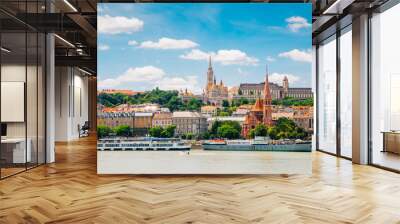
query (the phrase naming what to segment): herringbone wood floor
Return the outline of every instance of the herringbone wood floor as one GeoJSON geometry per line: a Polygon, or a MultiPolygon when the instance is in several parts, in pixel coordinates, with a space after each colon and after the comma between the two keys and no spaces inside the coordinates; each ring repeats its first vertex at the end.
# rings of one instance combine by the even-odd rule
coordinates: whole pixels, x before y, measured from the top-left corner
{"type": "Polygon", "coordinates": [[[313,176],[297,175],[233,176],[96,176],[96,151],[94,138],[88,138],[82,141],[57,145],[57,163],[40,167],[10,178],[0,181],[0,223],[169,223],[173,224],[186,223],[211,223],[215,224],[238,223],[400,223],[400,175],[371,167],[354,165],[348,161],[317,152],[313,154],[313,176]]]}

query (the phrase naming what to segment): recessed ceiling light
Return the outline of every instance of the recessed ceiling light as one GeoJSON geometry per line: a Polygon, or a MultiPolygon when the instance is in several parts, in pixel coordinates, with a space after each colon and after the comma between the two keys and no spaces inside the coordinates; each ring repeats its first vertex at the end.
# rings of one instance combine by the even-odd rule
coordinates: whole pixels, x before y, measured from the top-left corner
{"type": "Polygon", "coordinates": [[[74,12],[78,12],[78,11],[68,0],[64,0],[64,3],[68,5],[74,12]]]}
{"type": "Polygon", "coordinates": [[[8,53],[9,53],[12,51],[6,48],[2,47],[1,48],[0,47],[1,51],[8,53]]]}
{"type": "Polygon", "coordinates": [[[73,48],[75,48],[75,45],[74,45],[70,42],[60,36],[56,34],[53,35],[65,43],[73,48]]]}

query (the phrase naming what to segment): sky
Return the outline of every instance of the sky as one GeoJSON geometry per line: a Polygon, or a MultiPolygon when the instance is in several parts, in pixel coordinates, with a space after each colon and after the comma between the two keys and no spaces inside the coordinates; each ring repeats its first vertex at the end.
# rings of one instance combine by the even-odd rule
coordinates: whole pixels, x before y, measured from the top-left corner
{"type": "Polygon", "coordinates": [[[242,83],[259,83],[263,81],[266,73],[266,66],[268,66],[270,82],[281,84],[283,77],[288,76],[290,87],[311,87],[311,4],[243,3],[177,3],[171,4],[149,3],[98,3],[98,89],[128,89],[138,91],[150,90],[156,87],[166,90],[174,89],[179,90],[187,89],[195,93],[201,93],[206,83],[206,76],[208,65],[208,59],[211,55],[214,74],[218,83],[222,79],[223,83],[229,87],[238,86],[242,83]]]}

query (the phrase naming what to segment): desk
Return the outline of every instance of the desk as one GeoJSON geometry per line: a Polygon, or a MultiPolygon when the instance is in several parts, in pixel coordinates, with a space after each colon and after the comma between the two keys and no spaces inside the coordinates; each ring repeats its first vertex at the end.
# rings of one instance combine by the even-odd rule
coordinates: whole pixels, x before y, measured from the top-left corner
{"type": "Polygon", "coordinates": [[[6,159],[7,162],[14,163],[20,163],[31,162],[31,139],[28,138],[27,141],[28,143],[25,152],[25,138],[4,138],[6,139],[1,139],[2,151],[2,157],[6,159]]]}
{"type": "Polygon", "coordinates": [[[398,154],[400,154],[400,132],[398,131],[385,131],[387,132],[382,132],[383,134],[383,152],[390,152],[398,154]]]}

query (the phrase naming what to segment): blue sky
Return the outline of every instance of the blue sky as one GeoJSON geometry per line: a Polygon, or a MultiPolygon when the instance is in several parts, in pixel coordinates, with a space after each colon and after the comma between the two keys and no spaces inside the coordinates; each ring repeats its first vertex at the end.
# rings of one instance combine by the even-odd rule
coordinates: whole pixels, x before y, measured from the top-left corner
{"type": "Polygon", "coordinates": [[[205,85],[208,62],[208,56],[212,56],[214,72],[218,82],[222,79],[225,84],[230,87],[237,86],[241,83],[254,83],[263,82],[266,64],[268,64],[270,76],[270,81],[280,83],[283,76],[287,74],[291,86],[304,87],[311,87],[311,4],[273,4],[251,3],[235,4],[231,3],[219,4],[201,3],[174,4],[144,3],[140,4],[130,3],[117,4],[113,3],[98,4],[98,66],[99,88],[118,88],[142,91],[151,89],[157,86],[163,89],[182,89],[187,88],[197,93],[201,92],[205,85]]]}

